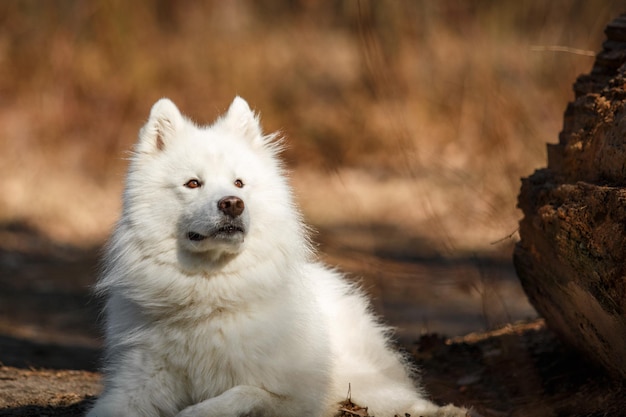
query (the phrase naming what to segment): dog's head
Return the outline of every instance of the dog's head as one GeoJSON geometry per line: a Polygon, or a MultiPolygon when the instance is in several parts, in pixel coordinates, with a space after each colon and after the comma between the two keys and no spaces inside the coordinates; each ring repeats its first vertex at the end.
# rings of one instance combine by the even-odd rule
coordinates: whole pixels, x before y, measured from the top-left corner
{"type": "Polygon", "coordinates": [[[200,127],[183,116],[170,99],[161,99],[152,108],[148,122],[141,129],[129,171],[124,202],[124,216],[138,239],[153,252],[170,253],[175,247],[177,259],[185,269],[212,268],[241,253],[253,242],[264,239],[265,250],[272,245],[272,237],[283,233],[281,226],[298,217],[293,208],[291,196],[277,157],[278,146],[274,135],[263,135],[258,118],[243,99],[236,97],[227,112],[212,125],[200,127]]]}

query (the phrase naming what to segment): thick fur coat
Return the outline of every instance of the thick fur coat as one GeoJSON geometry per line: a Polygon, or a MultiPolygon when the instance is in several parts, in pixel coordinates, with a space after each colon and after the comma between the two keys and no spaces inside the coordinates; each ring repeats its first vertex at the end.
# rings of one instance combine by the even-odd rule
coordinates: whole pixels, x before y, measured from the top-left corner
{"type": "Polygon", "coordinates": [[[425,399],[404,359],[389,346],[388,330],[375,319],[362,292],[337,272],[316,261],[277,154],[280,148],[273,135],[263,135],[257,117],[242,98],[236,98],[225,115],[209,126],[198,126],[184,117],[170,100],[162,99],[153,106],[148,122],[141,130],[129,167],[122,214],[107,249],[104,271],[96,289],[106,297],[106,347],[104,391],[87,416],[92,417],[148,417],[331,416],[337,413],[338,403],[346,399],[350,388],[352,402],[368,407],[370,415],[381,417],[409,414],[413,416],[465,416],[465,410],[450,406],[440,408],[425,399]]]}

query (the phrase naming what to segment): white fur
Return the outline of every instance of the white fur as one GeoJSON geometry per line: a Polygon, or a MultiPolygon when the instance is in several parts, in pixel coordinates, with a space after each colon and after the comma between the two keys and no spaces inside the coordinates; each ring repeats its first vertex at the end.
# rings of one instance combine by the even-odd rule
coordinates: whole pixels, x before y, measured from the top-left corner
{"type": "Polygon", "coordinates": [[[129,168],[122,215],[108,247],[105,270],[96,288],[106,296],[106,348],[105,388],[88,417],[184,416],[188,417],[261,416],[331,416],[337,412],[339,402],[345,400],[350,386],[352,402],[368,407],[370,413],[378,417],[400,415],[465,416],[465,410],[449,406],[441,409],[425,399],[414,385],[404,359],[389,347],[388,330],[374,318],[364,294],[338,273],[314,261],[303,226],[277,156],[278,148],[272,136],[263,136],[257,117],[242,98],[235,98],[227,113],[210,126],[200,128],[185,118],[171,101],[163,99],[154,104],[148,121],[141,131],[129,168]],[[209,237],[227,218],[218,208],[218,201],[227,196],[242,200],[246,206],[237,219],[242,230],[222,238],[209,237]],[[191,178],[199,181],[200,187],[185,186],[191,178]],[[208,238],[202,240],[190,238],[193,232],[208,238]],[[235,183],[239,178],[245,185],[240,189],[235,183]]]}

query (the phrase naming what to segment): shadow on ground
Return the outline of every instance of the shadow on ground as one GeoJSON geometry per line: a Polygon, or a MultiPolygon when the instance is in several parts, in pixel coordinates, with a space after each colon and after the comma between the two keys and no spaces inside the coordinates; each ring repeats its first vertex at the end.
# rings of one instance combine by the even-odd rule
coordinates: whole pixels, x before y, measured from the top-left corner
{"type": "Polygon", "coordinates": [[[49,417],[83,417],[87,412],[89,405],[92,401],[91,399],[81,400],[80,402],[65,406],[28,406],[13,408],[0,409],[0,416],[15,417],[40,417],[44,416],[49,417]]]}
{"type": "Polygon", "coordinates": [[[0,326],[0,363],[5,365],[26,368],[79,369],[93,371],[97,369],[100,352],[100,340],[98,326],[100,302],[92,295],[91,289],[98,269],[99,248],[80,249],[56,244],[25,225],[11,224],[0,228],[0,326]]]}
{"type": "Polygon", "coordinates": [[[90,347],[78,344],[63,345],[52,343],[42,343],[31,340],[4,336],[0,336],[0,363],[6,366],[21,368],[36,368],[59,369],[85,370],[94,372],[98,370],[99,359],[102,351],[98,348],[90,347]]]}
{"type": "Polygon", "coordinates": [[[490,252],[468,252],[454,251],[437,243],[412,235],[397,227],[384,224],[371,224],[364,227],[341,225],[323,228],[314,236],[318,242],[323,257],[330,265],[338,265],[352,276],[360,280],[373,299],[375,307],[392,326],[396,327],[399,339],[404,345],[413,342],[422,334],[435,333],[452,336],[497,328],[508,323],[537,318],[536,312],[528,302],[515,273],[512,261],[514,240],[510,239],[494,245],[490,252]]]}
{"type": "MultiPolygon", "coordinates": [[[[400,341],[405,344],[415,341],[421,334],[434,332],[453,336],[497,326],[506,323],[535,316],[515,277],[510,257],[499,254],[474,254],[455,257],[442,255],[434,250],[435,245],[407,235],[401,230],[381,224],[365,228],[339,227],[325,230],[315,235],[326,261],[345,270],[360,281],[373,298],[375,307],[391,325],[397,328],[400,341]]],[[[91,289],[98,274],[101,248],[79,248],[59,245],[24,224],[8,224],[0,228],[0,362],[9,366],[96,370],[101,345],[99,326],[100,301],[92,293],[91,289]]]]}

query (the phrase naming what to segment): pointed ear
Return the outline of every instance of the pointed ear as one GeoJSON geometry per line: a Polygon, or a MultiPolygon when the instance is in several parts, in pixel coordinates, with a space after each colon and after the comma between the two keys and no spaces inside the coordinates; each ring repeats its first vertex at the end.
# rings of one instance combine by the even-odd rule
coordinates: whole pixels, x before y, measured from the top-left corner
{"type": "Polygon", "coordinates": [[[227,112],[222,118],[223,124],[233,132],[243,136],[252,142],[262,144],[263,142],[263,135],[259,120],[257,116],[250,108],[247,102],[242,98],[237,95],[231,104],[227,112]]]}
{"type": "Polygon", "coordinates": [[[139,141],[137,147],[137,152],[152,153],[164,150],[180,131],[184,126],[185,121],[179,110],[173,102],[167,98],[163,98],[156,102],[153,106],[151,110],[148,122],[142,128],[139,135],[139,141]]]}

